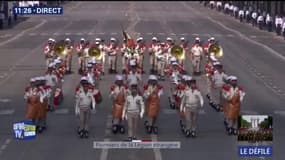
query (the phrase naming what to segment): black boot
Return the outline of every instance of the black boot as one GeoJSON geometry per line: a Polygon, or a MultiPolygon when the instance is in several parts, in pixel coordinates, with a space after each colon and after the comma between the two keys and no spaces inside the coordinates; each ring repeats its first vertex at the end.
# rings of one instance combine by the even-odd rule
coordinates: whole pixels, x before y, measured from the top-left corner
{"type": "Polygon", "coordinates": [[[191,131],[189,129],[185,131],[186,137],[190,137],[191,135],[191,131]]]}
{"type": "Polygon", "coordinates": [[[115,135],[118,131],[118,126],[117,125],[113,125],[112,127],[112,131],[115,135]]]}
{"type": "Polygon", "coordinates": [[[152,126],[153,133],[157,135],[158,133],[158,127],[156,126],[152,126]]]}
{"type": "Polygon", "coordinates": [[[196,136],[196,131],[191,131],[191,137],[195,138],[197,135],[196,136]]]}
{"type": "Polygon", "coordinates": [[[84,138],[89,138],[89,131],[85,130],[84,133],[84,138]]]}
{"type": "Polygon", "coordinates": [[[79,132],[79,136],[80,138],[84,138],[84,130],[80,130],[79,132]]]}
{"type": "Polygon", "coordinates": [[[123,134],[125,133],[125,129],[123,125],[119,126],[120,128],[120,133],[123,134]]]}
{"type": "Polygon", "coordinates": [[[149,134],[153,133],[152,132],[152,126],[146,126],[146,132],[149,134]]]}

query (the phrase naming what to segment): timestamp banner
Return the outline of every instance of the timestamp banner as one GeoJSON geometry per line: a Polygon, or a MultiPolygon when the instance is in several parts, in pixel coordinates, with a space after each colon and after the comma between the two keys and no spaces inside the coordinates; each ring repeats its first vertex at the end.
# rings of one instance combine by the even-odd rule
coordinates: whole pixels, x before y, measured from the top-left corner
{"type": "Polygon", "coordinates": [[[57,6],[53,7],[15,7],[13,8],[13,12],[14,14],[25,15],[25,14],[32,15],[58,15],[63,14],[63,7],[60,7],[57,6]]]}

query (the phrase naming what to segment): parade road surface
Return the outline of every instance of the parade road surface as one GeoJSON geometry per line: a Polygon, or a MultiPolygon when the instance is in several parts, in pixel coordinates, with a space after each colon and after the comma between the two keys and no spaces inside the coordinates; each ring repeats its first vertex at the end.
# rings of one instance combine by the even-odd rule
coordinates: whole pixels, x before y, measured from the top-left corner
{"type": "MultiPolygon", "coordinates": [[[[81,37],[94,41],[97,36],[108,42],[111,36],[123,41],[122,27],[135,38],[142,35],[148,44],[154,35],[164,41],[168,36],[177,39],[184,36],[191,44],[197,35],[204,42],[213,35],[220,43],[224,51],[224,55],[221,61],[227,74],[237,76],[239,85],[243,87],[246,93],[241,109],[241,114],[272,114],[274,119],[274,136],[273,151],[274,159],[278,160],[285,159],[281,152],[285,141],[285,128],[283,123],[285,119],[284,101],[285,97],[285,76],[284,72],[285,54],[284,40],[271,33],[261,31],[246,24],[242,24],[231,17],[203,7],[199,2],[75,2],[65,3],[63,15],[42,15],[32,16],[26,21],[10,29],[0,31],[0,100],[0,160],[47,160],[51,159],[72,160],[162,160],[187,160],[191,159],[196,160],[238,160],[238,144],[236,137],[227,135],[224,127],[222,114],[215,111],[206,103],[198,118],[197,138],[187,138],[181,133],[177,111],[170,109],[167,97],[169,90],[168,81],[158,82],[164,86],[165,94],[161,100],[161,110],[158,122],[159,131],[158,135],[149,135],[145,133],[142,121],[139,128],[139,139],[150,139],[154,141],[181,141],[181,149],[93,149],[93,141],[122,141],[127,139],[127,134],[121,134],[113,135],[111,131],[111,102],[108,96],[110,87],[116,76],[106,74],[100,82],[100,89],[103,95],[103,103],[97,106],[96,113],[92,114],[89,139],[79,139],[76,133],[78,121],[74,114],[74,90],[79,81],[80,77],[77,73],[78,66],[77,55],[73,59],[72,69],[75,73],[66,76],[63,87],[64,103],[53,112],[48,112],[47,123],[47,130],[33,141],[24,141],[14,140],[12,129],[14,122],[24,120],[26,106],[23,98],[24,90],[29,83],[30,77],[41,76],[45,71],[45,63],[43,47],[49,37],[59,40],[69,37],[77,43],[81,37]]],[[[206,81],[204,76],[197,76],[197,82],[206,102],[206,81]]],[[[146,73],[142,76],[146,84],[150,67],[148,54],[145,55],[144,65],[146,73]]],[[[187,60],[186,69],[191,73],[191,64],[187,60]]],[[[121,69],[121,60],[118,59],[118,69],[121,69]]]]}

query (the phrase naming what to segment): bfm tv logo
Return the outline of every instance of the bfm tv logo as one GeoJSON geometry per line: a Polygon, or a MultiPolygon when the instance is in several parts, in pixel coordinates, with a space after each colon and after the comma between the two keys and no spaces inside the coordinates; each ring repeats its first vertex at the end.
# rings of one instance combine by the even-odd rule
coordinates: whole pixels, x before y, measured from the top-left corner
{"type": "Polygon", "coordinates": [[[27,140],[35,139],[36,135],[36,126],[34,122],[32,121],[22,121],[20,122],[14,123],[13,126],[14,134],[16,139],[27,140]]]}

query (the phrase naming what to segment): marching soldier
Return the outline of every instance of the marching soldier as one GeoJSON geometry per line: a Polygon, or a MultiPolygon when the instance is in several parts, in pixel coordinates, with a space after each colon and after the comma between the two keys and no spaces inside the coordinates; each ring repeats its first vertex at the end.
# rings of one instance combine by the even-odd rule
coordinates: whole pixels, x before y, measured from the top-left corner
{"type": "Polygon", "coordinates": [[[174,109],[178,106],[176,105],[177,99],[176,97],[177,91],[178,90],[180,89],[178,88],[177,87],[181,79],[183,72],[182,73],[183,69],[181,68],[179,68],[178,63],[175,61],[171,61],[172,65],[172,68],[169,69],[167,73],[171,80],[169,96],[170,107],[173,109],[174,109]]]}
{"type": "Polygon", "coordinates": [[[189,44],[188,43],[190,42],[186,41],[187,40],[183,37],[181,37],[180,40],[180,45],[183,49],[183,53],[182,53],[184,56],[184,58],[179,59],[179,62],[183,67],[184,70],[184,65],[185,57],[188,52],[189,48],[189,44]]]}
{"type": "Polygon", "coordinates": [[[200,45],[200,38],[196,37],[195,40],[194,45],[191,49],[191,55],[193,70],[193,74],[196,74],[201,73],[201,62],[203,53],[203,49],[200,45]]]}
{"type": "Polygon", "coordinates": [[[41,105],[39,109],[39,115],[37,123],[37,129],[38,133],[42,133],[46,128],[46,117],[48,106],[48,99],[50,95],[51,90],[50,86],[48,86],[46,85],[46,81],[45,77],[39,77],[38,80],[39,80],[38,83],[39,92],[40,92],[42,96],[43,102],[41,102],[41,105]]]}
{"type": "Polygon", "coordinates": [[[282,25],[282,32],[284,40],[285,40],[285,21],[282,25]]]}
{"type": "Polygon", "coordinates": [[[88,138],[89,134],[89,124],[91,113],[91,109],[95,110],[95,106],[96,104],[93,93],[89,90],[89,85],[88,81],[86,77],[82,77],[81,80],[81,84],[82,86],[78,89],[77,90],[75,98],[76,98],[75,113],[77,115],[79,115],[80,122],[79,129],[78,133],[79,133],[80,138],[88,138]]]}
{"type": "MultiPolygon", "coordinates": [[[[39,118],[41,118],[42,105],[44,102],[44,97],[45,95],[40,90],[38,86],[39,86],[38,79],[40,78],[36,77],[38,78],[31,79],[30,82],[30,86],[25,89],[24,99],[26,100],[27,104],[26,118],[34,122],[37,126],[37,132],[39,131],[38,122],[39,118]]],[[[41,130],[42,132],[42,129],[41,130]]]]}
{"type": "Polygon", "coordinates": [[[278,36],[282,34],[281,33],[283,21],[281,17],[277,15],[275,19],[276,33],[278,36]]]}
{"type": "Polygon", "coordinates": [[[158,84],[157,77],[154,75],[150,75],[149,78],[148,84],[144,86],[144,98],[146,101],[146,111],[148,119],[145,123],[146,127],[147,133],[151,133],[152,132],[156,134],[157,134],[158,130],[157,126],[156,125],[156,121],[159,113],[160,103],[160,98],[163,93],[163,88],[162,86],[158,84]]]}
{"type": "Polygon", "coordinates": [[[264,17],[260,14],[257,19],[257,22],[260,30],[262,30],[264,25],[264,17]]]}
{"type": "Polygon", "coordinates": [[[244,10],[242,8],[241,11],[240,9],[238,13],[240,22],[242,23],[244,18],[244,10]]]}
{"type": "Polygon", "coordinates": [[[267,30],[270,32],[272,32],[272,21],[273,21],[271,16],[269,15],[271,14],[267,14],[266,16],[266,20],[267,30]]]}
{"type": "Polygon", "coordinates": [[[208,56],[210,55],[209,51],[209,47],[215,43],[216,43],[216,41],[214,37],[210,37],[212,38],[208,39],[208,42],[205,44],[204,49],[206,53],[207,57],[208,56]]]}
{"type": "Polygon", "coordinates": [[[212,77],[211,96],[210,105],[216,109],[218,111],[220,110],[221,106],[221,95],[222,87],[224,84],[225,79],[226,81],[227,76],[223,70],[223,65],[219,63],[216,63],[216,69],[217,69],[214,73],[212,77]]]}
{"type": "Polygon", "coordinates": [[[216,65],[217,59],[213,56],[209,56],[211,57],[206,60],[205,69],[206,74],[207,86],[207,93],[206,97],[210,100],[211,86],[212,86],[211,81],[212,83],[212,77],[214,73],[215,69],[214,66],[216,65]]]}
{"type": "Polygon", "coordinates": [[[88,63],[87,67],[87,71],[82,75],[85,77],[87,77],[89,83],[93,86],[97,85],[96,84],[95,78],[96,80],[93,68],[93,65],[90,63],[88,63]]]}
{"type": "Polygon", "coordinates": [[[164,73],[165,71],[164,70],[167,65],[167,61],[168,55],[167,57],[168,52],[167,49],[163,49],[165,47],[167,48],[166,44],[164,43],[161,44],[162,47],[163,48],[158,50],[158,51],[154,53],[156,58],[155,63],[156,61],[156,69],[158,73],[159,77],[160,80],[164,80],[165,73],[164,73]]]}
{"type": "Polygon", "coordinates": [[[53,71],[54,64],[50,64],[47,71],[45,75],[46,82],[46,86],[47,85],[51,87],[51,90],[48,102],[48,107],[50,111],[53,111],[54,109],[54,103],[53,105],[54,99],[53,100],[55,93],[58,82],[58,78],[57,77],[53,71]]]}
{"type": "Polygon", "coordinates": [[[233,135],[232,134],[236,135],[237,133],[237,120],[240,113],[240,106],[242,101],[243,101],[245,94],[243,90],[240,86],[237,85],[237,77],[233,76],[231,76],[230,81],[230,87],[226,88],[225,97],[228,106],[227,117],[229,123],[228,124],[229,129],[228,131],[229,135],[233,135]]]}
{"type": "Polygon", "coordinates": [[[134,59],[133,58],[130,62],[130,70],[128,75],[127,73],[127,83],[130,87],[130,84],[137,84],[139,87],[142,83],[142,77],[141,72],[142,71],[138,70],[136,60],[134,59]]]}
{"type": "Polygon", "coordinates": [[[196,125],[199,107],[203,107],[204,101],[201,93],[197,87],[195,79],[190,79],[189,77],[186,81],[186,87],[184,92],[183,93],[180,107],[180,111],[183,112],[184,112],[186,120],[186,131],[185,133],[187,137],[192,136],[192,137],[196,137],[196,125]]]}
{"type": "Polygon", "coordinates": [[[78,62],[80,66],[80,69],[79,74],[81,71],[81,74],[83,70],[82,69],[82,64],[81,64],[83,60],[83,55],[84,49],[86,46],[86,40],[83,38],[81,38],[79,43],[76,47],[78,59],[78,62]]]}
{"type": "Polygon", "coordinates": [[[108,57],[109,67],[109,73],[117,73],[117,53],[119,49],[117,45],[117,42],[115,38],[111,38],[110,41],[110,43],[108,47],[107,48],[108,57]]]}
{"type": "Polygon", "coordinates": [[[111,92],[109,96],[113,102],[113,108],[112,112],[113,118],[113,125],[112,130],[115,135],[119,129],[120,133],[124,133],[125,129],[122,123],[123,108],[125,104],[126,98],[129,94],[130,96],[130,92],[127,85],[124,85],[123,78],[121,75],[117,75],[116,78],[115,84],[111,86],[111,92]]]}
{"type": "Polygon", "coordinates": [[[130,58],[129,56],[127,44],[127,40],[125,39],[124,38],[122,46],[120,48],[122,60],[122,70],[123,72],[126,71],[128,66],[127,67],[128,62],[127,64],[129,58],[130,58]]]}
{"type": "Polygon", "coordinates": [[[152,66],[151,71],[152,73],[155,72],[155,64],[156,66],[155,60],[156,62],[155,57],[156,59],[155,54],[158,50],[158,45],[159,47],[158,42],[158,41],[157,37],[153,37],[152,40],[152,41],[149,46],[148,50],[150,58],[150,65],[152,66]]]}
{"type": "Polygon", "coordinates": [[[138,65],[142,70],[142,72],[144,72],[143,67],[144,53],[146,49],[146,45],[145,45],[142,37],[140,37],[137,39],[137,43],[135,47],[137,53],[139,54],[138,65]]]}
{"type": "Polygon", "coordinates": [[[130,95],[126,97],[126,102],[124,106],[123,111],[122,119],[127,119],[128,123],[128,138],[131,142],[131,140],[137,139],[137,130],[138,126],[139,118],[143,118],[144,113],[145,109],[143,98],[143,97],[138,94],[138,85],[136,84],[131,84],[131,95],[130,95]]]}
{"type": "Polygon", "coordinates": [[[221,1],[217,1],[216,3],[217,7],[217,10],[220,12],[222,8],[222,2],[221,1]]]}
{"type": "Polygon", "coordinates": [[[55,57],[54,48],[55,40],[51,38],[49,38],[47,43],[44,48],[44,52],[46,61],[46,65],[48,68],[48,65],[52,62],[54,57],[55,57]]]}
{"type": "Polygon", "coordinates": [[[66,71],[67,71],[66,73],[70,74],[71,72],[72,60],[73,52],[72,54],[73,50],[73,47],[70,39],[68,38],[66,38],[65,41],[66,47],[65,45],[66,49],[65,47],[67,53],[66,54],[65,58],[66,64],[66,71]]]}
{"type": "Polygon", "coordinates": [[[257,16],[258,16],[256,11],[253,11],[251,15],[252,21],[252,26],[255,27],[257,22],[257,16]]]}

